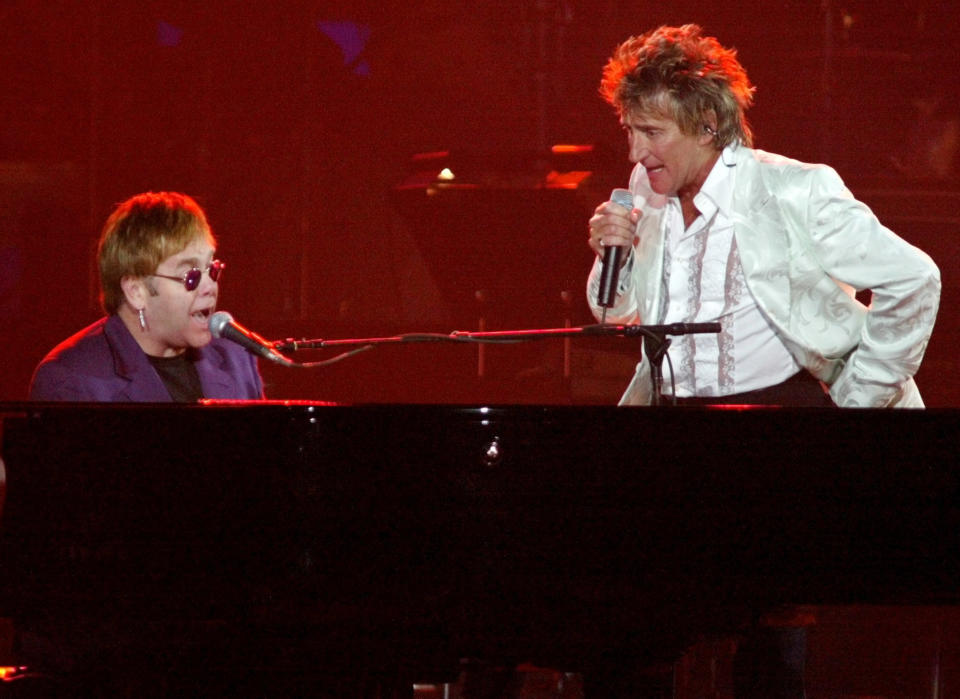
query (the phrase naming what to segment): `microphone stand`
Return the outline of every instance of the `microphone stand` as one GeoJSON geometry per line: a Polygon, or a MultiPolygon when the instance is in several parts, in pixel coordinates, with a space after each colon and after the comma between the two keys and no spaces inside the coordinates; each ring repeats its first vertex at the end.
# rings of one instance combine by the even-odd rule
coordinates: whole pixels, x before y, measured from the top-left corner
{"type": "Polygon", "coordinates": [[[294,351],[339,347],[362,346],[366,349],[377,345],[422,342],[517,343],[550,338],[566,338],[578,336],[603,336],[642,337],[645,354],[650,364],[653,389],[652,405],[659,405],[661,401],[662,375],[662,361],[671,343],[669,336],[703,333],[718,333],[721,329],[720,322],[708,323],[679,323],[655,325],[624,325],[602,324],[572,327],[502,331],[483,331],[477,332],[455,331],[448,334],[436,333],[413,333],[381,337],[326,340],[322,339],[284,340],[271,343],[277,351],[294,351]]]}
{"type": "Polygon", "coordinates": [[[662,362],[672,341],[664,335],[657,333],[652,333],[644,337],[643,348],[650,364],[651,378],[653,389],[650,405],[659,406],[662,400],[662,385],[663,381],[662,362]]]}
{"type": "Polygon", "coordinates": [[[362,345],[373,345],[418,342],[493,342],[512,343],[556,337],[566,337],[598,335],[648,338],[663,343],[663,336],[674,336],[698,333],[720,333],[721,325],[716,323],[678,323],[654,325],[625,325],[603,324],[556,328],[546,328],[500,331],[454,331],[448,334],[438,333],[411,333],[381,337],[334,339],[306,339],[296,340],[291,338],[271,342],[274,348],[281,351],[293,351],[362,345]]]}

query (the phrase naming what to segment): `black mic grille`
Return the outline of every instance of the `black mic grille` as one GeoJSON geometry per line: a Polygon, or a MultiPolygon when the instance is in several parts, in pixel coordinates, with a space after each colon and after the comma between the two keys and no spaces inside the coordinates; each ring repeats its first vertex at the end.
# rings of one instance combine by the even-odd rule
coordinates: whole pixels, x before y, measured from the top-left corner
{"type": "Polygon", "coordinates": [[[214,337],[221,338],[223,331],[233,320],[233,318],[231,314],[225,311],[218,311],[212,315],[209,321],[209,328],[211,333],[214,337]]]}

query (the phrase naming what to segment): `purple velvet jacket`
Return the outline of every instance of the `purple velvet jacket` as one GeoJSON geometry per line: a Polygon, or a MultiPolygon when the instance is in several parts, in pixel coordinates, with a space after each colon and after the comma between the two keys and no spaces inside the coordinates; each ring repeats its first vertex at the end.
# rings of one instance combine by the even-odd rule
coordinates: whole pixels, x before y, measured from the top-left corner
{"type": "MultiPolygon", "coordinates": [[[[101,319],[58,345],[44,358],[35,371],[31,383],[29,399],[39,401],[115,402],[172,402],[169,393],[144,353],[118,316],[112,315],[101,319]]],[[[199,358],[195,364],[205,399],[260,399],[264,395],[256,358],[237,345],[226,340],[214,338],[212,342],[199,350],[199,358]]]]}

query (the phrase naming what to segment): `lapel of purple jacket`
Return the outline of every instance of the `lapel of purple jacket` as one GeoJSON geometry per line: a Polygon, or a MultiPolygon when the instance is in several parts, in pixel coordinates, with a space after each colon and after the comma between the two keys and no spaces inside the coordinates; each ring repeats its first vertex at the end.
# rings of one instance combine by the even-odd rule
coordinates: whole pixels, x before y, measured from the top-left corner
{"type": "MultiPolygon", "coordinates": [[[[125,381],[126,385],[119,393],[115,400],[137,402],[171,402],[171,397],[159,376],[134,338],[118,316],[114,315],[108,318],[103,331],[113,357],[114,369],[117,376],[125,381]]],[[[195,364],[205,397],[212,398],[234,398],[236,382],[225,369],[222,355],[207,347],[198,349],[200,357],[195,364]]]]}

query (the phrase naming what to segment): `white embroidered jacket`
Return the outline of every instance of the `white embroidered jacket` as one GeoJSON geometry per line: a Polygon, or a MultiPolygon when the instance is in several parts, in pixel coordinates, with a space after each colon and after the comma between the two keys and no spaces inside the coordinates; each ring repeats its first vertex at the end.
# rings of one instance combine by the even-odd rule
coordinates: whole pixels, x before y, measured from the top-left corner
{"type": "MultiPolygon", "coordinates": [[[[940,293],[940,273],[931,258],[884,227],[866,205],[854,199],[832,167],[812,165],[746,147],[727,147],[722,154],[724,164],[737,167],[736,186],[728,214],[733,224],[746,282],[759,307],[798,362],[830,387],[831,398],[841,407],[924,407],[913,378],[919,367],[936,319],[940,293]],[[870,309],[854,299],[849,286],[873,291],[870,309]]],[[[664,242],[661,221],[666,198],[650,190],[645,170],[637,165],[629,181],[636,207],[642,210],[633,257],[624,268],[614,307],[608,310],[606,321],[621,324],[656,323],[660,302],[664,242]]],[[[652,400],[649,367],[645,356],[619,404],[646,405],[652,400]]],[[[597,319],[601,310],[596,304],[601,264],[598,258],[587,282],[587,299],[597,319]]]]}

